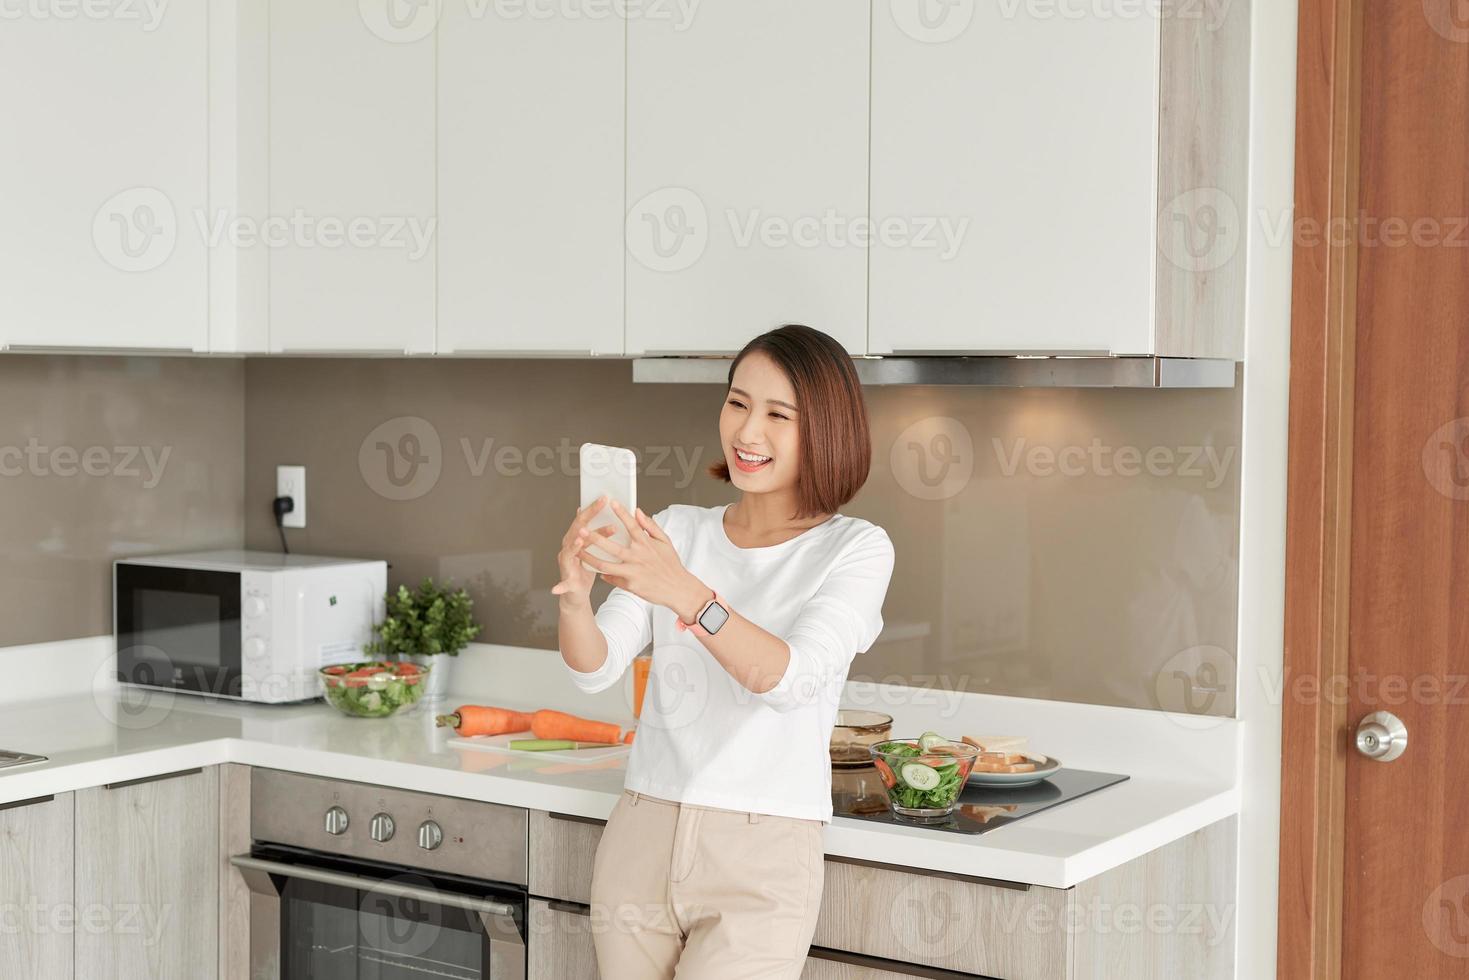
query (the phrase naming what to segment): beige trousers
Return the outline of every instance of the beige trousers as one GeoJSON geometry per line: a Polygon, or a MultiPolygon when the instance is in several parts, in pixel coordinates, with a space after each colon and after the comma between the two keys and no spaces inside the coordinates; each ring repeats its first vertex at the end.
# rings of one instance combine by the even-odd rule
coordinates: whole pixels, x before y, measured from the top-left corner
{"type": "Polygon", "coordinates": [[[816,925],[824,881],[822,821],[674,803],[625,789],[609,818],[595,856],[591,889],[591,920],[601,980],[797,980],[816,925]]]}

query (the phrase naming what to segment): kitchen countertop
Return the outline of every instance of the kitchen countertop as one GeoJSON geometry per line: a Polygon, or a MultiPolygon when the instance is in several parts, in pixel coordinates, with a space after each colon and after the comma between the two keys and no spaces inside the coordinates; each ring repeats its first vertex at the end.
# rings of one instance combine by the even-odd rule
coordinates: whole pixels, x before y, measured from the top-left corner
{"type": "MultiPolygon", "coordinates": [[[[199,766],[232,762],[606,819],[622,789],[626,758],[594,764],[555,763],[451,747],[449,730],[434,728],[433,710],[424,706],[410,714],[375,720],[347,718],[322,702],[285,706],[248,705],[152,691],[141,709],[114,689],[6,705],[0,713],[0,749],[46,754],[45,762],[0,771],[0,804],[199,766]]],[[[1050,745],[1036,745],[1073,765],[1129,773],[1130,780],[975,837],[836,816],[824,831],[827,854],[1061,888],[1067,888],[1237,812],[1239,798],[1231,767],[1200,761],[1175,744],[1164,757],[1067,758],[1061,745],[1085,743],[1057,730],[1050,745]]],[[[1083,730],[1101,713],[1123,710],[1023,701],[1029,716],[1069,712],[1083,730]]],[[[470,701],[531,710],[553,704],[553,700],[451,694],[441,711],[470,701]]],[[[1021,699],[987,699],[984,714],[992,723],[957,725],[952,707],[940,731],[998,732],[1003,709],[987,703],[1021,699]]],[[[887,709],[902,721],[895,734],[931,726],[922,709],[887,709]]],[[[1133,727],[1163,724],[1164,713],[1131,711],[1115,716],[1133,727]]],[[[1219,720],[1229,731],[1205,733],[1209,746],[1230,745],[1237,722],[1219,720]]],[[[914,690],[848,685],[858,691],[914,690]]],[[[963,695],[962,707],[977,710],[970,702],[986,696],[963,695]]]]}

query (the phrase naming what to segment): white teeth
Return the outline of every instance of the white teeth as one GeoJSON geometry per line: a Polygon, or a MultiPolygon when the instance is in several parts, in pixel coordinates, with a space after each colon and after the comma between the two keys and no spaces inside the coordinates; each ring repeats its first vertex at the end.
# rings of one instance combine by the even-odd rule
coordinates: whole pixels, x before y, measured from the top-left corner
{"type": "Polygon", "coordinates": [[[757,463],[763,463],[771,458],[767,456],[760,456],[752,454],[736,449],[737,456],[742,459],[748,462],[757,463]]]}

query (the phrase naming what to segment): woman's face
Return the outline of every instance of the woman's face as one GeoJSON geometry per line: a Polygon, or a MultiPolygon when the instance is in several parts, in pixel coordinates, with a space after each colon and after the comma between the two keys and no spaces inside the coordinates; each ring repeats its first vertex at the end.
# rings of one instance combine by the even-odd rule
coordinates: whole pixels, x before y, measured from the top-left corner
{"type": "Polygon", "coordinates": [[[793,389],[787,377],[767,354],[756,352],[746,356],[737,367],[720,416],[720,432],[723,450],[733,484],[742,491],[763,493],[795,487],[798,467],[798,406],[793,389]]]}

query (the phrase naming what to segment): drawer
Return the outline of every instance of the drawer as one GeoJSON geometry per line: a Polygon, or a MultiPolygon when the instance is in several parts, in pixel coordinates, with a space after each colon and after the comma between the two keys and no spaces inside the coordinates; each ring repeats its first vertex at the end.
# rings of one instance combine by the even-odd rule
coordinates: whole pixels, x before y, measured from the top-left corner
{"type": "Polygon", "coordinates": [[[588,909],[583,905],[531,898],[527,907],[528,980],[598,980],[594,941],[588,909]]]}
{"type": "Polygon", "coordinates": [[[546,898],[585,904],[589,903],[593,861],[606,821],[531,809],[530,815],[529,890],[531,894],[546,898]]]}
{"type": "Polygon", "coordinates": [[[940,968],[891,963],[877,958],[812,947],[809,952],[800,980],[987,980],[973,975],[940,968]]]}
{"type": "MultiPolygon", "coordinates": [[[[889,961],[936,967],[965,974],[1016,980],[1066,980],[1069,938],[1064,924],[1069,902],[1069,891],[937,872],[916,871],[883,864],[827,857],[823,898],[812,946],[856,953],[889,961]]],[[[848,976],[830,972],[813,976],[848,976]]]]}

